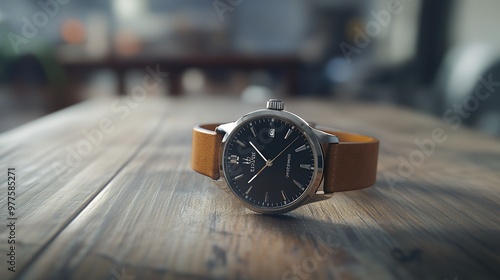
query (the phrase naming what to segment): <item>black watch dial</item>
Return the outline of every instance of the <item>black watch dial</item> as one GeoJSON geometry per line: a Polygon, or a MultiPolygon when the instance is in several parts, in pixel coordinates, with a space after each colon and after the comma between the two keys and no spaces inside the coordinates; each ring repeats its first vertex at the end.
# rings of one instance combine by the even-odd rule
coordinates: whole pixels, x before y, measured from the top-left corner
{"type": "Polygon", "coordinates": [[[223,155],[223,166],[226,179],[233,192],[246,202],[258,208],[280,208],[290,204],[302,196],[313,179],[315,171],[315,159],[311,144],[302,130],[292,123],[286,120],[272,116],[265,116],[245,121],[239,125],[227,141],[223,155]]]}

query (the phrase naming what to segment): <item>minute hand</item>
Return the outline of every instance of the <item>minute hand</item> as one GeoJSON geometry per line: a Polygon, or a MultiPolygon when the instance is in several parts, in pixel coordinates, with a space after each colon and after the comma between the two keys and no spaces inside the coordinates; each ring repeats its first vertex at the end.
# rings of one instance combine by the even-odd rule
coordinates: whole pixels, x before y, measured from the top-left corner
{"type": "Polygon", "coordinates": [[[284,152],[301,136],[299,136],[296,138],[288,145],[275,157],[269,162],[271,163],[275,160],[284,152]]]}
{"type": "Polygon", "coordinates": [[[268,161],[263,155],[251,141],[249,141],[250,144],[257,152],[264,160],[265,161],[267,162],[268,161]]]}

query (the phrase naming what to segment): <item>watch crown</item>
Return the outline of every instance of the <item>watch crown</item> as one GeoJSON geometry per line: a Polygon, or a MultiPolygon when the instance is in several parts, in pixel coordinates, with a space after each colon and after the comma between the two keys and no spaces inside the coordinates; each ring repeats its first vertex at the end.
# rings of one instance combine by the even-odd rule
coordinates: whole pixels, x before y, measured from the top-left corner
{"type": "Polygon", "coordinates": [[[276,110],[280,111],[284,109],[284,102],[278,99],[269,99],[271,100],[267,101],[267,109],[276,110]]]}

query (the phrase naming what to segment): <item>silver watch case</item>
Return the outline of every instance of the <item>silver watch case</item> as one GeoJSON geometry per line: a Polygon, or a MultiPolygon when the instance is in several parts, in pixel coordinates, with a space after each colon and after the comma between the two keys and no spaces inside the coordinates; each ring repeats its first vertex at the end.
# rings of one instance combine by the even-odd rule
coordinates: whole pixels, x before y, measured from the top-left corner
{"type": "Polygon", "coordinates": [[[335,136],[316,129],[312,127],[304,120],[298,116],[287,111],[280,111],[268,109],[263,109],[248,113],[236,121],[220,125],[216,130],[217,133],[224,134],[220,149],[219,158],[219,164],[220,178],[215,181],[216,185],[227,192],[231,193],[248,208],[259,213],[272,214],[284,213],[306,204],[323,200],[330,198],[333,193],[325,193],[323,188],[324,162],[324,155],[327,150],[328,144],[340,142],[336,136],[335,136]],[[294,201],[286,205],[280,207],[270,208],[258,207],[249,203],[241,198],[230,188],[225,175],[225,170],[223,162],[223,156],[226,146],[227,141],[232,135],[233,131],[237,131],[246,121],[256,118],[262,117],[274,117],[284,119],[288,121],[303,131],[311,146],[315,160],[315,171],[311,182],[302,195],[294,201]]]}

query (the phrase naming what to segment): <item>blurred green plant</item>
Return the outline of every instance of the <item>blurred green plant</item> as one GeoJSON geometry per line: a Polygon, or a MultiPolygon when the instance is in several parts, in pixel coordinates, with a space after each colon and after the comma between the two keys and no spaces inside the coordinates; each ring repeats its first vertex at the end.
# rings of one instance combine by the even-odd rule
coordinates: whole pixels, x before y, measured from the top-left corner
{"type": "Polygon", "coordinates": [[[17,54],[14,51],[10,43],[6,38],[8,31],[5,27],[0,25],[0,83],[5,84],[9,83],[10,74],[9,69],[19,62],[23,57],[32,56],[42,69],[45,80],[44,81],[50,92],[49,98],[50,108],[49,110],[58,110],[67,98],[66,94],[68,87],[68,78],[64,69],[57,59],[54,50],[54,46],[49,43],[42,43],[34,41],[31,45],[17,54]]]}

